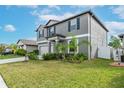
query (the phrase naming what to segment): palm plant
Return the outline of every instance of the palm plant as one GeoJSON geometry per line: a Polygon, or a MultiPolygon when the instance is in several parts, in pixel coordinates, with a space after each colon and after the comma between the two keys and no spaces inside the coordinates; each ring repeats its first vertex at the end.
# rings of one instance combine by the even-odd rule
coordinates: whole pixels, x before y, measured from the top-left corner
{"type": "Polygon", "coordinates": [[[15,54],[15,53],[17,49],[17,45],[15,44],[11,44],[9,47],[11,48],[14,54],[15,54]]]}
{"type": "MultiPolygon", "coordinates": [[[[114,36],[112,36],[110,40],[109,45],[110,46],[117,50],[117,51],[118,52],[118,49],[121,48],[121,40],[118,38],[114,36]]],[[[117,53],[118,57],[119,60],[119,53],[118,53],[117,53]]]]}
{"type": "Polygon", "coordinates": [[[1,44],[0,47],[0,54],[3,54],[1,53],[5,50],[5,46],[1,44]]]}

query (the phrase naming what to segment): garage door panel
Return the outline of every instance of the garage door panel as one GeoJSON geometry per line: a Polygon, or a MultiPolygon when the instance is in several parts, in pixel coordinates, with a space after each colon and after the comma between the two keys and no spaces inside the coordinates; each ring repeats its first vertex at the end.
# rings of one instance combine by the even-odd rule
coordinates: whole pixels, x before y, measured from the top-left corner
{"type": "Polygon", "coordinates": [[[47,45],[42,45],[44,46],[40,46],[40,54],[42,55],[48,53],[49,48],[48,47],[47,45]]]}

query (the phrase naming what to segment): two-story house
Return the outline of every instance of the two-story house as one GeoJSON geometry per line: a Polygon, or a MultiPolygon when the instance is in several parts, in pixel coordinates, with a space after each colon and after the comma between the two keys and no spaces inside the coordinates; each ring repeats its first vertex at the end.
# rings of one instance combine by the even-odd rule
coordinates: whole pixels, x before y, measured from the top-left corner
{"type": "MultiPolygon", "coordinates": [[[[86,11],[86,12],[81,13],[71,17],[63,20],[61,21],[53,20],[49,20],[45,25],[41,25],[37,28],[36,33],[37,31],[37,37],[38,49],[41,56],[45,53],[53,53],[55,52],[55,48],[54,48],[56,43],[61,43],[65,42],[69,44],[70,42],[71,44],[71,40],[72,36],[68,33],[72,33],[75,37],[77,39],[77,43],[78,43],[82,40],[86,40],[91,43],[89,44],[91,45],[86,44],[77,46],[77,53],[83,53],[89,57],[89,58],[93,58],[97,57],[98,50],[100,46],[107,46],[107,34],[108,30],[107,29],[102,23],[94,14],[94,13],[90,11],[86,11]]],[[[71,53],[75,51],[74,50],[68,48],[67,53],[71,53]]]]}

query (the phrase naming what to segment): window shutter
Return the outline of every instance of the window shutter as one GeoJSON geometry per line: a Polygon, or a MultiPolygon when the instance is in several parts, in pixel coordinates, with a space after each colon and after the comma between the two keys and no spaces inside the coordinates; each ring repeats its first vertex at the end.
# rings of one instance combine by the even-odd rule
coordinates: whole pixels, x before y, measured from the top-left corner
{"type": "Polygon", "coordinates": [[[77,18],[77,30],[81,29],[80,28],[80,18],[77,18]]]}
{"type": "Polygon", "coordinates": [[[51,32],[50,33],[50,28],[48,28],[48,36],[50,36],[51,32]]]}
{"type": "Polygon", "coordinates": [[[39,36],[39,39],[41,37],[40,32],[39,30],[39,34],[38,32],[39,36]]]}
{"type": "Polygon", "coordinates": [[[47,28],[47,38],[49,35],[49,28],[47,28]]]}
{"type": "Polygon", "coordinates": [[[54,35],[56,32],[56,26],[54,26],[54,35]]]}
{"type": "Polygon", "coordinates": [[[44,28],[42,31],[42,35],[44,38],[44,28]]]}
{"type": "Polygon", "coordinates": [[[70,32],[70,21],[68,21],[68,32],[70,32]]]}

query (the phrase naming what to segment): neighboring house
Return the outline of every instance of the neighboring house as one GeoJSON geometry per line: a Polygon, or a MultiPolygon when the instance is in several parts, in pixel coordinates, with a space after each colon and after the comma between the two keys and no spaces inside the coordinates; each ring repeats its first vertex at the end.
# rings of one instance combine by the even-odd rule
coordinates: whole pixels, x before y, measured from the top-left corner
{"type": "Polygon", "coordinates": [[[119,37],[121,39],[122,43],[122,47],[124,50],[124,34],[120,34],[119,37]]]}
{"type": "Polygon", "coordinates": [[[4,51],[5,52],[7,53],[12,52],[12,49],[8,47],[6,47],[4,51]]]}
{"type": "MultiPolygon", "coordinates": [[[[53,20],[48,21],[45,25],[41,25],[37,28],[36,33],[37,31],[37,37],[38,49],[41,56],[45,53],[54,53],[55,51],[55,44],[57,43],[61,43],[65,42],[67,43],[71,43],[71,40],[72,36],[68,33],[71,32],[77,39],[77,43],[83,40],[88,40],[86,41],[90,42],[90,45],[83,45],[77,46],[77,53],[83,53],[89,57],[90,58],[94,58],[98,56],[98,50],[100,46],[104,46],[107,47],[107,34],[108,30],[107,29],[101,22],[94,14],[94,13],[90,11],[86,11],[86,12],[81,13],[72,17],[65,19],[61,21],[53,20]]],[[[69,49],[68,47],[67,53],[70,53],[74,52],[73,49],[69,49]]]]}
{"type": "Polygon", "coordinates": [[[26,50],[27,52],[31,52],[35,50],[38,50],[38,47],[36,41],[32,40],[28,40],[20,39],[20,41],[19,39],[17,43],[18,47],[18,48],[26,50]]]}

